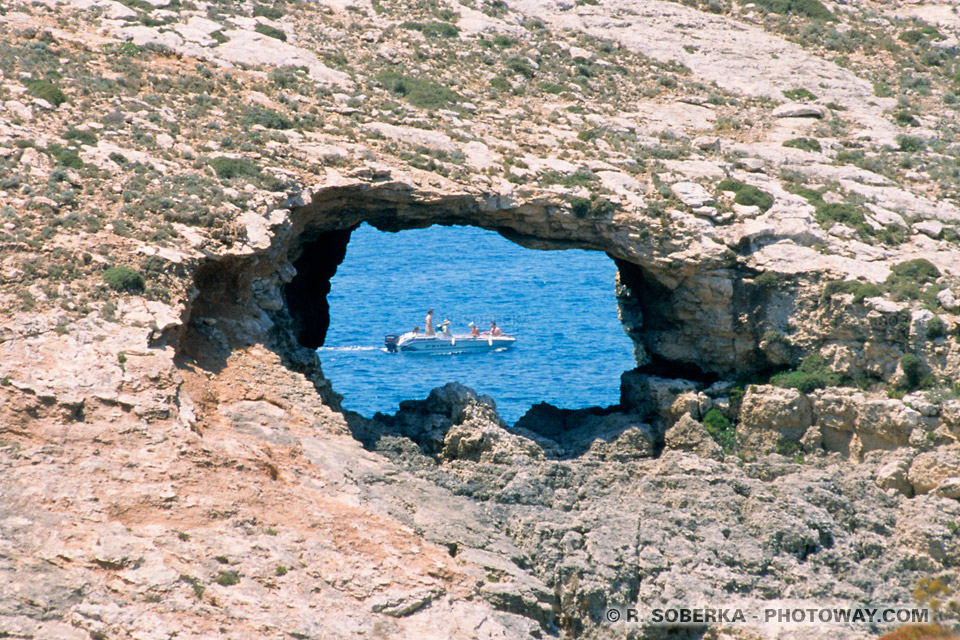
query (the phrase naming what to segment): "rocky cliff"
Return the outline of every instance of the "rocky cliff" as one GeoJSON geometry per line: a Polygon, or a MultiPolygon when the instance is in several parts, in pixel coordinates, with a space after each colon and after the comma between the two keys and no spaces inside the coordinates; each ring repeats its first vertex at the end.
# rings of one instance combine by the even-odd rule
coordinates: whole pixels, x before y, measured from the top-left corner
{"type": "Polygon", "coordinates": [[[705,625],[678,628],[608,619],[606,611],[669,606],[931,606],[948,627],[957,617],[956,570],[960,563],[960,221],[956,111],[960,21],[948,4],[793,2],[406,2],[399,0],[244,3],[151,0],[14,0],[0,7],[0,466],[0,636],[44,638],[527,638],[876,638],[892,626],[705,625]],[[438,224],[482,226],[532,250],[580,248],[605,252],[617,264],[620,317],[635,346],[637,369],[623,374],[620,405],[574,412],[537,404],[514,426],[503,423],[493,400],[453,383],[404,404],[395,416],[346,413],[317,356],[329,324],[325,295],[355,228],[365,222],[390,232],[438,224]]]}

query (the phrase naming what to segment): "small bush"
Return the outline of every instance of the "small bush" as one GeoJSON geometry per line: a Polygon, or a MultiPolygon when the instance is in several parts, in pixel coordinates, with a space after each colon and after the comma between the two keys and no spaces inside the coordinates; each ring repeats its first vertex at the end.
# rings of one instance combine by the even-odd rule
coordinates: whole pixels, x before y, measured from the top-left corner
{"type": "Polygon", "coordinates": [[[888,278],[888,282],[894,279],[920,283],[926,283],[931,282],[939,278],[941,274],[938,268],[927,260],[922,258],[911,260],[896,264],[891,269],[892,273],[888,278]]]}
{"type": "Polygon", "coordinates": [[[765,288],[774,288],[778,286],[780,279],[775,273],[767,271],[761,274],[754,280],[754,284],[758,287],[765,288]]]}
{"type": "Polygon", "coordinates": [[[904,42],[911,44],[917,44],[925,41],[938,40],[944,39],[944,37],[935,27],[926,25],[920,28],[908,30],[901,33],[899,39],[904,42]]]}
{"type": "Polygon", "coordinates": [[[855,229],[859,228],[866,222],[863,213],[858,209],[849,204],[837,203],[825,203],[816,208],[815,218],[818,223],[825,226],[831,226],[836,223],[841,223],[855,229]]]}
{"type": "Polygon", "coordinates": [[[68,101],[67,96],[56,86],[50,82],[45,80],[27,80],[26,85],[31,94],[37,98],[43,99],[56,107],[68,101]]]}
{"type": "Polygon", "coordinates": [[[67,140],[74,140],[84,145],[95,145],[97,142],[97,137],[93,132],[74,129],[71,129],[63,134],[63,138],[67,140]]]}
{"type": "Polygon", "coordinates": [[[275,575],[279,577],[286,575],[288,573],[288,569],[286,566],[282,565],[278,565],[275,571],[275,575]]]}
{"type": "Polygon", "coordinates": [[[926,141],[920,137],[901,134],[896,136],[899,151],[904,152],[916,152],[921,151],[926,148],[926,141]]]}
{"type": "Polygon", "coordinates": [[[136,271],[127,267],[112,267],[106,270],[103,275],[104,282],[109,286],[116,291],[121,292],[142,293],[145,288],[145,283],[143,277],[136,271]]]}
{"type": "Polygon", "coordinates": [[[922,380],[923,366],[921,361],[915,354],[907,353],[902,356],[899,363],[900,368],[904,375],[904,378],[902,386],[908,390],[912,390],[917,388],[922,380]]]}
{"type": "Polygon", "coordinates": [[[426,38],[454,38],[459,35],[460,30],[456,25],[446,22],[431,22],[425,23],[408,21],[401,24],[400,28],[408,30],[415,30],[421,32],[426,38]]]}
{"type": "Polygon", "coordinates": [[[782,146],[792,148],[797,148],[805,151],[814,152],[821,152],[822,148],[818,140],[811,138],[806,138],[802,137],[800,138],[795,138],[784,142],[782,146]]]}
{"type": "Polygon", "coordinates": [[[919,126],[920,124],[913,114],[907,111],[899,111],[894,114],[894,119],[897,124],[904,127],[908,126],[913,127],[919,126]]]}
{"type": "Polygon", "coordinates": [[[792,14],[804,16],[815,20],[832,21],[836,21],[836,19],[830,11],[818,0],[755,0],[755,4],[771,12],[783,15],[788,15],[792,14]]]}
{"type": "Polygon", "coordinates": [[[704,415],[703,422],[705,428],[712,438],[728,453],[732,452],[736,444],[736,433],[734,425],[716,408],[712,408],[704,415]]]}
{"type": "Polygon", "coordinates": [[[257,24],[255,28],[256,32],[269,37],[277,39],[281,41],[286,41],[288,36],[281,30],[266,24],[257,24]]]}
{"type": "Polygon", "coordinates": [[[244,176],[249,177],[254,177],[259,176],[260,172],[259,168],[253,162],[246,158],[234,158],[221,156],[212,159],[208,162],[214,169],[221,179],[231,179],[244,176]]]}
{"type": "Polygon", "coordinates": [[[262,107],[254,107],[248,110],[246,117],[246,121],[250,124],[259,124],[269,129],[282,130],[292,129],[294,125],[292,121],[276,111],[262,107]]]}
{"type": "Polygon", "coordinates": [[[276,6],[258,5],[253,9],[253,17],[264,17],[268,19],[275,20],[282,18],[285,14],[284,10],[276,6]]]}
{"type": "Polygon", "coordinates": [[[606,217],[613,214],[616,210],[616,205],[607,199],[594,194],[591,198],[577,197],[570,198],[570,204],[573,214],[578,218],[597,218],[606,217]]]}
{"type": "Polygon", "coordinates": [[[388,70],[378,74],[377,80],[385,86],[391,93],[402,97],[415,106],[429,110],[443,108],[457,102],[461,96],[446,87],[426,78],[406,75],[388,70]]]}
{"type": "Polygon", "coordinates": [[[946,329],[943,320],[935,314],[927,323],[925,332],[927,339],[934,340],[942,337],[946,335],[946,329]]]}
{"type": "Polygon", "coordinates": [[[797,89],[786,90],[782,92],[787,99],[795,101],[804,100],[816,100],[817,96],[805,88],[795,88],[797,89]]]}
{"type": "Polygon", "coordinates": [[[223,586],[232,586],[238,584],[240,581],[240,577],[238,571],[226,571],[220,573],[215,580],[219,584],[223,586]]]}
{"type": "Polygon", "coordinates": [[[821,301],[824,302],[836,295],[841,294],[852,294],[856,303],[861,303],[864,299],[874,297],[880,296],[882,292],[881,288],[875,284],[856,281],[838,281],[827,282],[821,297],[821,301]]]}
{"type": "Polygon", "coordinates": [[[773,196],[751,185],[749,185],[737,180],[728,178],[720,182],[717,187],[719,191],[733,191],[736,195],[734,201],[739,204],[746,206],[755,206],[759,207],[761,211],[766,212],[772,205],[774,201],[773,196]]]}
{"type": "Polygon", "coordinates": [[[840,381],[839,375],[830,369],[824,360],[817,354],[811,354],[802,361],[798,369],[779,373],[773,376],[770,381],[771,384],[785,388],[794,388],[804,393],[809,393],[817,389],[838,385],[840,381]]]}

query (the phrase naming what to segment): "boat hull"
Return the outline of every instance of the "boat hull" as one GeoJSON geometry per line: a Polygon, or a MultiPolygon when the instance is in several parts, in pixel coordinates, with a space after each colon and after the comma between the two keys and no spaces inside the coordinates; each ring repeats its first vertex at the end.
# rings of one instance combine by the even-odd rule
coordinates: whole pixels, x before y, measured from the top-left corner
{"type": "Polygon", "coordinates": [[[384,340],[388,351],[394,352],[443,355],[444,354],[497,351],[511,347],[517,339],[507,336],[484,336],[476,337],[467,335],[447,337],[437,336],[400,337],[389,334],[384,340]]]}

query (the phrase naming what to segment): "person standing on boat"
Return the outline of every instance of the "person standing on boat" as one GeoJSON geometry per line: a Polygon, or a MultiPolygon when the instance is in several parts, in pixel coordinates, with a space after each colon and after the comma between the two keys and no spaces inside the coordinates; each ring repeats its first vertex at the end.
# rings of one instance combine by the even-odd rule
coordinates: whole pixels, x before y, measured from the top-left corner
{"type": "Polygon", "coordinates": [[[447,319],[445,319],[442,324],[441,330],[442,334],[446,337],[450,337],[450,321],[447,319]]]}
{"type": "Polygon", "coordinates": [[[480,332],[478,327],[472,322],[470,322],[469,325],[471,327],[470,331],[470,335],[473,337],[478,337],[480,336],[480,332]]]}
{"type": "Polygon", "coordinates": [[[431,336],[435,335],[433,323],[433,310],[429,309],[426,316],[425,321],[425,336],[431,336]]]}

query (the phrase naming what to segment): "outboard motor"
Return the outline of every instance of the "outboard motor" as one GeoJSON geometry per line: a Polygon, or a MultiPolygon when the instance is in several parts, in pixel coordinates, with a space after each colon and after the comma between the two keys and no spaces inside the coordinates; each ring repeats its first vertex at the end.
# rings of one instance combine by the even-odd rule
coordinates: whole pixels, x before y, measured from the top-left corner
{"type": "Polygon", "coordinates": [[[386,334],[384,340],[385,346],[388,352],[394,353],[398,352],[398,345],[400,336],[396,334],[386,334]]]}

